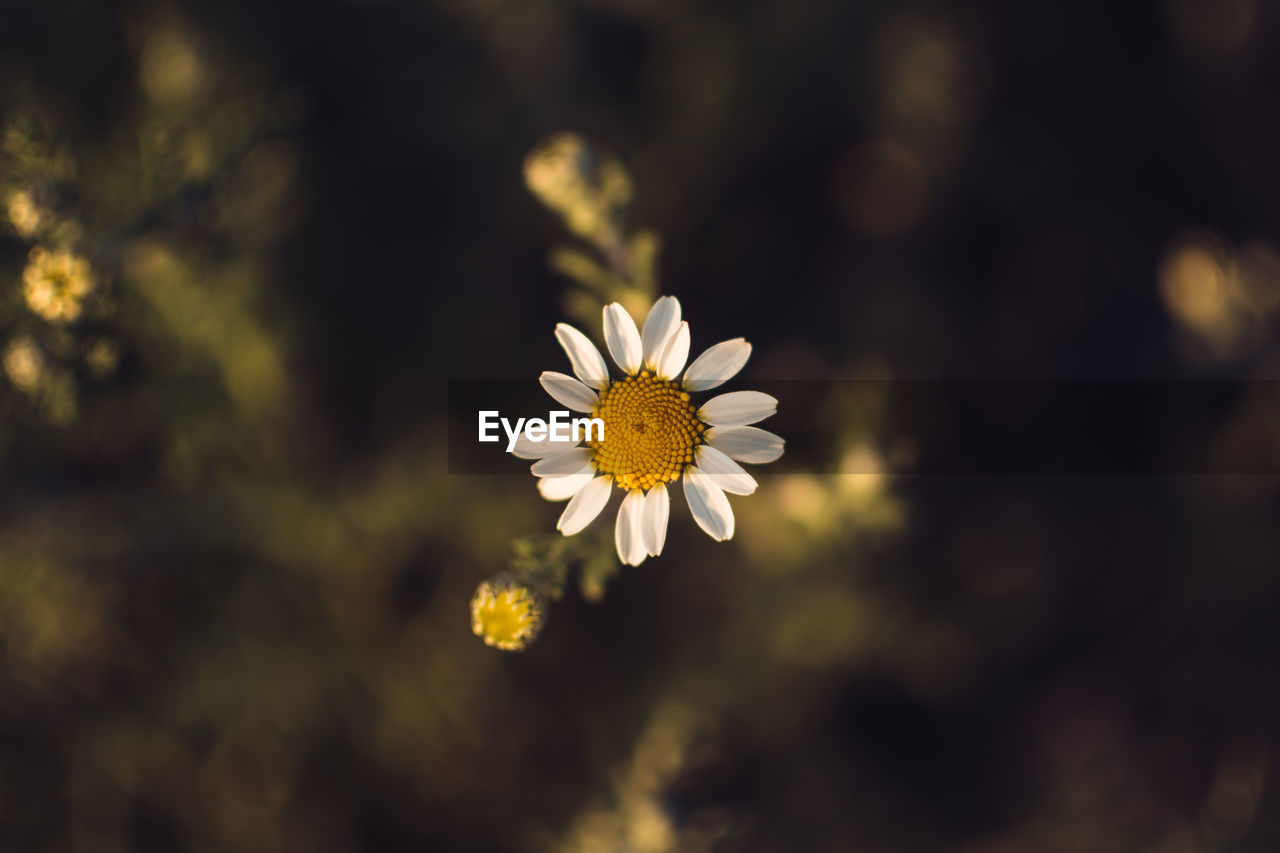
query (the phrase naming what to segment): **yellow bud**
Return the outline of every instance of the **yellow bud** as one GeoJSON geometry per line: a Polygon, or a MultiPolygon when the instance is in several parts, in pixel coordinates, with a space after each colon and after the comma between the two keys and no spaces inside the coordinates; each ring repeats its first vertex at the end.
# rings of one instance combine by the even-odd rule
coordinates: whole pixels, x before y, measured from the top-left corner
{"type": "Polygon", "coordinates": [[[480,583],[471,602],[472,630],[488,645],[505,651],[522,651],[536,639],[545,621],[545,605],[540,596],[509,574],[502,574],[480,583]]]}

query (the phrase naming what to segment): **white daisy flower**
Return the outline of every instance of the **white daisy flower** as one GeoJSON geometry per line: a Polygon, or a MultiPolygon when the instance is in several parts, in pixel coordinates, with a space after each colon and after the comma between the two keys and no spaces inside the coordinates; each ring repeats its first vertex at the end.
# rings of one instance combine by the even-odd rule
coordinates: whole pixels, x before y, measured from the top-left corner
{"type": "Polygon", "coordinates": [[[567,353],[576,377],[549,371],[541,375],[540,384],[562,406],[600,419],[604,425],[602,440],[593,435],[575,445],[518,438],[512,454],[537,461],[531,468],[544,499],[569,501],[556,527],[566,536],[580,532],[605,509],[615,485],[626,492],[617,516],[615,540],[621,562],[632,566],[661,553],[666,536],[670,501],[669,490],[679,478],[695,522],[711,537],[721,542],[734,536],[734,514],[725,493],[750,495],[758,484],[738,463],[770,463],[782,455],[785,443],[781,437],[751,425],[776,413],[777,399],[757,391],[737,391],[715,396],[698,407],[690,395],[717,387],[736,375],[748,360],[752,346],[740,337],[711,346],[684,370],[690,347],[690,333],[677,298],[665,295],[652,306],[641,331],[620,303],[603,308],[604,335],[609,353],[625,374],[621,379],[611,379],[605,359],[585,335],[567,324],[556,325],[556,337],[567,353]]]}

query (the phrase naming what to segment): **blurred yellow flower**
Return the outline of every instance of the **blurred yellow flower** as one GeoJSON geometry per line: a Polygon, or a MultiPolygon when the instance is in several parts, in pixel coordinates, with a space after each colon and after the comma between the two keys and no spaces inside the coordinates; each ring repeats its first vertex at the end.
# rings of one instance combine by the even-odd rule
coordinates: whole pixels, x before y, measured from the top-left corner
{"type": "Polygon", "coordinates": [[[94,289],[95,283],[87,260],[65,249],[50,251],[37,246],[29,253],[29,262],[23,273],[24,297],[29,309],[51,323],[63,324],[73,322],[81,316],[83,299],[94,289]]]}
{"type": "Polygon", "coordinates": [[[8,197],[7,212],[11,223],[19,235],[24,238],[32,236],[41,226],[45,218],[45,213],[34,200],[30,192],[26,190],[18,190],[10,193],[8,197]]]}
{"type": "Polygon", "coordinates": [[[45,359],[40,349],[30,337],[22,336],[11,340],[4,353],[3,364],[5,373],[15,387],[26,394],[35,391],[46,371],[45,359]]]}
{"type": "Polygon", "coordinates": [[[472,631],[488,645],[506,651],[519,651],[525,649],[537,636],[545,622],[545,606],[538,595],[509,575],[500,575],[480,583],[471,601],[472,631]]]}

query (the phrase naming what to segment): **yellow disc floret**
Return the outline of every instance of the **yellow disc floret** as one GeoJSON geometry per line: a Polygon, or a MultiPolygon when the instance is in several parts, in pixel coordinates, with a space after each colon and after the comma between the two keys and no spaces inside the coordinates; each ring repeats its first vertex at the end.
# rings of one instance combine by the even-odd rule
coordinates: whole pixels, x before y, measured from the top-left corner
{"type": "Polygon", "coordinates": [[[584,442],[594,451],[593,463],[597,470],[612,477],[619,487],[629,490],[647,490],[659,484],[674,481],[693,460],[694,450],[701,443],[706,426],[698,417],[689,395],[677,382],[659,379],[646,370],[613,383],[601,393],[599,403],[592,415],[604,422],[603,439],[584,442]]]}

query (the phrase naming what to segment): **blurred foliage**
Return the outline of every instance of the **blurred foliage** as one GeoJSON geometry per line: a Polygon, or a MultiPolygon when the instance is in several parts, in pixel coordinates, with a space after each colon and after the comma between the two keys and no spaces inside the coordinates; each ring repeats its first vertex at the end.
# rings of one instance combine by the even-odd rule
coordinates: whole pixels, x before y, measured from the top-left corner
{"type": "MultiPolygon", "coordinates": [[[[530,376],[557,355],[549,331],[562,314],[592,326],[609,300],[639,312],[662,287],[698,309],[708,341],[743,333],[758,347],[747,377],[1275,378],[1280,208],[1276,10],[1259,0],[1060,4],[678,3],[668,0],[441,0],[409,4],[96,3],[60,0],[10,9],[0,47],[0,850],[34,851],[743,850],[1169,853],[1275,850],[1280,823],[1271,776],[1277,745],[1276,478],[912,478],[930,436],[890,434],[882,383],[833,383],[819,406],[787,415],[813,436],[816,465],[781,465],[737,511],[738,536],[720,545],[675,522],[664,558],[623,574],[589,536],[522,538],[555,518],[528,479],[450,475],[441,378],[530,376]],[[564,595],[524,655],[497,655],[467,631],[472,590],[494,572],[507,575],[481,603],[522,643],[575,571],[582,595],[564,595]],[[522,181],[574,238],[543,257],[561,231],[522,181]]],[[[1190,427],[1203,440],[1276,454],[1274,409],[1250,393],[1190,427]]]]}
{"type": "Polygon", "coordinates": [[[598,324],[601,307],[612,302],[622,303],[633,316],[643,317],[659,295],[656,268],[659,241],[655,233],[645,230],[631,231],[628,225],[633,188],[631,175],[616,157],[602,153],[577,133],[563,131],[543,141],[524,160],[525,185],[544,205],[559,214],[568,229],[596,250],[595,256],[571,245],[557,247],[551,254],[551,266],[581,288],[568,291],[565,309],[584,327],[591,328],[598,324]]]}

